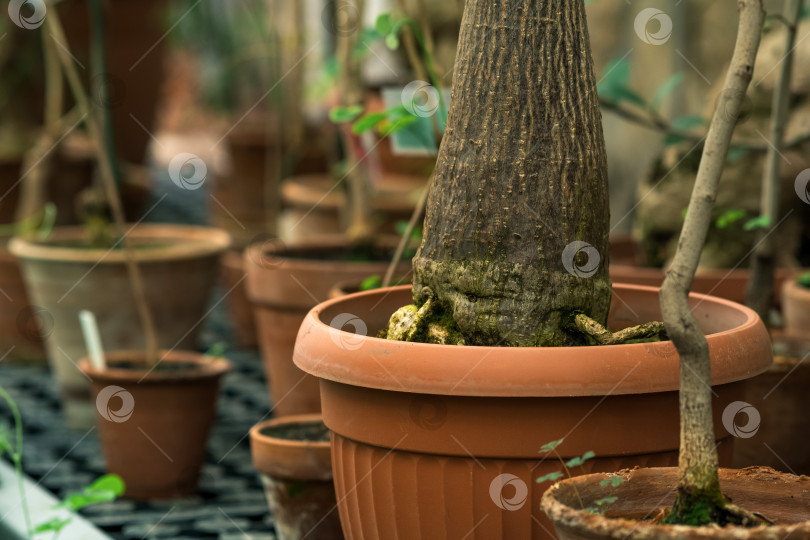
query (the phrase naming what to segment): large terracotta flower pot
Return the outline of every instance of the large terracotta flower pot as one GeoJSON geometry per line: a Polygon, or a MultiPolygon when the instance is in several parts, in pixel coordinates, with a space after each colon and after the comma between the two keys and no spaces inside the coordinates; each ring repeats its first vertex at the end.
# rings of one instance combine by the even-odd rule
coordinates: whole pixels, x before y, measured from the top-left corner
{"type": "Polygon", "coordinates": [[[810,333],[810,289],[802,286],[798,283],[795,275],[791,275],[790,278],[784,280],[781,290],[781,296],[783,308],[783,321],[785,331],[789,333],[810,333]]]}
{"type": "MultiPolygon", "coordinates": [[[[636,466],[675,466],[679,444],[679,359],[671,341],[596,347],[527,348],[451,346],[390,341],[373,337],[395,309],[412,301],[409,286],[359,293],[320,304],[309,313],[298,334],[294,358],[297,366],[320,379],[324,421],[333,433],[333,466],[341,520],[348,539],[422,538],[434,539],[553,538],[550,524],[540,510],[540,497],[549,484],[538,484],[535,479],[560,467],[555,459],[542,460],[538,452],[545,443],[564,438],[558,449],[565,459],[592,450],[598,457],[585,463],[587,471],[604,471],[636,466]],[[342,330],[339,323],[350,315],[367,336],[342,330]]],[[[771,364],[770,342],[765,327],[753,311],[725,300],[693,294],[689,301],[708,338],[711,353],[716,435],[723,464],[731,461],[730,435],[722,429],[721,413],[726,405],[742,397],[742,380],[760,373],[771,364]]],[[[661,318],[657,288],[615,284],[609,325],[614,329],[661,318]]]]}
{"type": "MultiPolygon", "coordinates": [[[[76,367],[78,360],[87,354],[77,314],[83,308],[95,313],[104,347],[108,350],[142,349],[145,345],[122,249],[103,250],[83,248],[84,229],[80,227],[55,228],[48,240],[40,241],[35,236],[17,237],[10,242],[10,251],[22,260],[23,273],[33,304],[44,310],[43,316],[53,323],[46,341],[47,354],[57,379],[68,421],[73,427],[85,429],[93,425],[94,414],[87,380],[76,367]]],[[[229,246],[230,238],[224,231],[210,228],[172,225],[136,225],[128,234],[137,248],[136,253],[156,328],[159,347],[194,350],[209,298],[219,270],[219,256],[229,246]]]]}
{"type": "Polygon", "coordinates": [[[672,507],[679,475],[677,468],[656,468],[620,471],[616,474],[626,478],[625,482],[616,487],[598,485],[601,481],[610,478],[612,474],[591,474],[561,481],[547,491],[542,500],[542,506],[553,522],[558,540],[640,540],[679,539],[778,540],[810,538],[810,478],[781,473],[765,467],[753,467],[741,470],[720,469],[721,488],[734,504],[752,512],[757,512],[774,521],[774,525],[748,529],[739,527],[694,527],[670,525],[657,525],[641,519],[655,516],[659,509],[672,507]],[[616,496],[616,501],[608,506],[605,515],[595,515],[580,507],[579,496],[585,508],[597,508],[596,500],[616,496]]]}
{"type": "Polygon", "coordinates": [[[810,335],[800,336],[773,335],[774,363],[767,371],[746,381],[745,395],[742,403],[726,413],[727,429],[736,433],[733,467],[738,468],[760,465],[795,474],[810,475],[810,438],[803,435],[810,433],[810,416],[807,412],[807,394],[810,387],[810,335]]]}
{"type": "Polygon", "coordinates": [[[98,430],[108,472],[120,475],[126,484],[125,497],[140,500],[189,496],[196,493],[200,470],[205,458],[208,437],[215,418],[220,379],[231,367],[225,359],[206,357],[195,352],[175,351],[161,351],[160,361],[153,370],[145,365],[142,351],[114,351],[106,354],[107,369],[99,370],[92,367],[87,359],[80,360],[79,366],[82,372],[92,380],[93,399],[96,410],[98,430]]]}
{"type": "Polygon", "coordinates": [[[275,521],[276,531],[280,540],[343,540],[341,531],[332,474],[329,434],[319,414],[310,414],[282,417],[265,421],[254,426],[250,431],[251,447],[254,465],[261,475],[269,506],[275,521]]]}
{"type": "MultiPolygon", "coordinates": [[[[362,261],[346,259],[350,252],[345,238],[336,236],[317,239],[288,246],[276,241],[255,244],[246,250],[245,261],[248,295],[254,306],[260,345],[274,414],[280,416],[320,412],[320,397],[317,379],[304,373],[293,364],[293,351],[298,330],[308,311],[319,302],[327,299],[331,287],[336,283],[350,279],[359,280],[372,275],[383,275],[387,268],[396,238],[383,239],[371,260],[362,261]]],[[[410,260],[398,266],[398,274],[410,273],[410,260]]]]}

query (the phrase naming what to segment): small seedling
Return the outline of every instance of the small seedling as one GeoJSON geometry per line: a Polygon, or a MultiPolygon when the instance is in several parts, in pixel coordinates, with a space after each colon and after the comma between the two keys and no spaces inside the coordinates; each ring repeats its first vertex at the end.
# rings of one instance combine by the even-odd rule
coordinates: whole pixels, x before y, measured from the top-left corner
{"type": "MultiPolygon", "coordinates": [[[[538,478],[536,483],[541,483],[551,481],[556,481],[566,476],[570,479],[574,477],[571,471],[572,468],[579,467],[583,474],[588,474],[584,467],[585,462],[595,457],[594,451],[587,451],[583,455],[564,460],[557,450],[557,447],[562,443],[564,439],[558,440],[549,442],[542,446],[539,453],[546,454],[553,453],[562,465],[565,472],[557,471],[552,472],[538,478]]],[[[609,506],[617,500],[617,497],[613,496],[598,499],[593,502],[597,506],[586,507],[576,487],[572,485],[577,498],[582,509],[592,514],[604,514],[609,506]]],[[[615,475],[600,481],[600,486],[609,486],[614,488],[622,484],[626,479],[621,476],[615,475]]]]}

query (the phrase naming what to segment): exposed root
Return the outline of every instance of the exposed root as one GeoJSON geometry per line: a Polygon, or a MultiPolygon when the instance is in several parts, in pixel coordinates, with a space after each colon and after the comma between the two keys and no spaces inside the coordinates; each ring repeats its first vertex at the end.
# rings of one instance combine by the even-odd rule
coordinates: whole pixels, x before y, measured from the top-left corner
{"type": "Polygon", "coordinates": [[[378,336],[388,339],[402,341],[441,344],[464,345],[465,341],[456,326],[451,314],[443,309],[430,291],[422,291],[428,298],[421,307],[411,304],[398,309],[391,317],[387,326],[378,336]]]}
{"type": "Polygon", "coordinates": [[[582,313],[578,313],[574,319],[576,326],[579,331],[591,337],[601,345],[612,345],[625,343],[631,340],[659,337],[664,337],[666,334],[663,322],[651,322],[613,332],[608,330],[598,322],[582,313]]]}
{"type": "Polygon", "coordinates": [[[680,491],[671,511],[662,522],[666,524],[678,524],[694,526],[722,526],[731,525],[750,528],[765,525],[773,525],[772,521],[759,514],[751,512],[731,503],[720,493],[707,493],[687,494],[680,491]]]}

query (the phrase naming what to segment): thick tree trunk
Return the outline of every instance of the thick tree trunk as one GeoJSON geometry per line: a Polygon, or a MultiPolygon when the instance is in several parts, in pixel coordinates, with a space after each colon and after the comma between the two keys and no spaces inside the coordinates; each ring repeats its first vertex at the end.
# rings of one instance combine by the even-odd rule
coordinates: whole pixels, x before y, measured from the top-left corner
{"type": "Polygon", "coordinates": [[[608,238],[609,216],[606,156],[585,16],[583,0],[467,0],[462,22],[447,129],[438,156],[434,187],[427,205],[423,242],[414,260],[415,304],[422,305],[431,294],[449,312],[469,345],[544,346],[579,344],[584,337],[571,327],[574,313],[581,312],[604,324],[612,297],[608,269],[608,238]]]}

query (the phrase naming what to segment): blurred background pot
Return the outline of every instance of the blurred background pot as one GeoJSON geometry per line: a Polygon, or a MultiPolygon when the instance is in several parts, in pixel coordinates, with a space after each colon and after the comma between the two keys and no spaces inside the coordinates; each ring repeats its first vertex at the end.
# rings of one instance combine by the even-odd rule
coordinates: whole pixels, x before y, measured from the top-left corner
{"type": "Polygon", "coordinates": [[[791,275],[788,279],[785,279],[781,287],[781,296],[783,307],[783,319],[785,331],[789,333],[810,334],[810,289],[799,284],[795,275],[791,275]]]}
{"type": "MultiPolygon", "coordinates": [[[[41,330],[46,337],[47,353],[61,392],[64,410],[71,426],[85,429],[93,424],[93,411],[87,379],[77,369],[76,362],[87,353],[76,313],[86,308],[96,314],[103,346],[111,350],[143,349],[144,344],[122,249],[92,249],[85,247],[83,227],[62,227],[54,230],[48,240],[39,240],[33,235],[13,238],[9,250],[22,261],[23,274],[33,302],[40,310],[41,330]]],[[[144,281],[147,300],[154,316],[159,346],[167,348],[194,349],[209,296],[219,270],[219,257],[228,247],[231,238],[223,231],[210,228],[173,225],[136,225],[128,235],[137,247],[136,254],[144,281]]]]}
{"type": "Polygon", "coordinates": [[[153,369],[145,364],[143,353],[138,351],[114,351],[106,355],[107,369],[101,370],[92,367],[87,359],[80,360],[79,368],[92,382],[92,391],[101,443],[108,472],[120,475],[126,484],[125,497],[140,500],[189,496],[196,492],[201,467],[205,458],[208,437],[215,418],[220,379],[232,366],[227,360],[184,351],[161,351],[159,363],[153,369]]]}
{"type": "Polygon", "coordinates": [[[323,423],[320,414],[311,414],[282,417],[262,422],[253,427],[250,433],[253,464],[260,473],[271,512],[275,520],[277,534],[280,540],[339,540],[343,539],[332,478],[331,455],[328,430],[323,423]]]}

